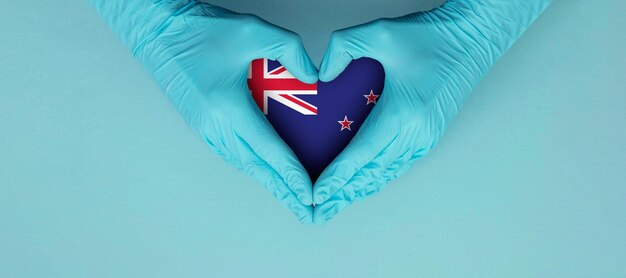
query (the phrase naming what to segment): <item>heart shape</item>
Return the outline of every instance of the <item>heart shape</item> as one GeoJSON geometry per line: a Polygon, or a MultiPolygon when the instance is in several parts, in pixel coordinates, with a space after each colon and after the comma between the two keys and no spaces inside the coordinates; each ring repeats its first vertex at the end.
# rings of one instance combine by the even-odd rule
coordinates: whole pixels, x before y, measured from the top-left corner
{"type": "Polygon", "coordinates": [[[305,84],[294,78],[279,62],[266,59],[258,59],[251,63],[248,79],[248,86],[256,103],[280,136],[294,152],[309,174],[314,183],[321,173],[344,148],[348,145],[372,110],[383,91],[385,76],[384,68],[377,60],[362,58],[352,62],[339,77],[330,82],[319,82],[315,84],[305,84]]]}

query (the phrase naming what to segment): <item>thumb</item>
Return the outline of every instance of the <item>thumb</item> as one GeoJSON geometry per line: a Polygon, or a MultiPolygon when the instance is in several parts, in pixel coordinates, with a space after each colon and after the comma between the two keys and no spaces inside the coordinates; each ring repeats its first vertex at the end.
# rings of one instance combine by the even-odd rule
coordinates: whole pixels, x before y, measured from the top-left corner
{"type": "Polygon", "coordinates": [[[265,58],[278,61],[296,78],[303,82],[310,84],[316,83],[318,79],[318,72],[306,51],[299,35],[293,32],[267,22],[255,15],[238,15],[243,17],[249,26],[254,26],[254,28],[247,28],[248,32],[247,36],[251,38],[258,47],[254,53],[254,57],[248,57],[250,61],[261,58],[265,58]]]}
{"type": "Polygon", "coordinates": [[[284,51],[276,57],[277,59],[287,70],[290,73],[299,80],[305,83],[312,84],[316,83],[318,80],[318,72],[312,61],[307,53],[299,36],[295,35],[297,37],[292,39],[285,47],[284,51]]]}
{"type": "Polygon", "coordinates": [[[318,71],[309,56],[305,48],[299,35],[287,30],[275,28],[275,38],[262,55],[265,58],[279,61],[287,70],[291,74],[296,78],[304,83],[313,84],[318,81],[318,71]]]}
{"type": "Polygon", "coordinates": [[[319,79],[324,82],[329,82],[333,80],[345,70],[346,68],[352,61],[364,57],[363,53],[358,49],[363,49],[356,46],[361,44],[358,39],[349,34],[349,29],[345,30],[340,30],[332,33],[327,50],[321,64],[319,76],[319,79]]]}

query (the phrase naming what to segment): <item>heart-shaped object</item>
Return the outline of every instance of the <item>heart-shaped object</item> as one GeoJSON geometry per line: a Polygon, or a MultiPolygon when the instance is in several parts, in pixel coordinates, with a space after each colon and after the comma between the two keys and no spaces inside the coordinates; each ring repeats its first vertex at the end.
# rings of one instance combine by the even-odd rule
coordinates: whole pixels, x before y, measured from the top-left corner
{"type": "Polygon", "coordinates": [[[251,63],[248,79],[248,84],[254,100],[277,132],[294,152],[314,182],[325,168],[351,141],[375,105],[383,90],[385,77],[383,66],[377,60],[362,58],[352,62],[341,75],[331,82],[319,82],[315,84],[305,84],[294,78],[279,62],[266,59],[258,59],[251,63]]]}

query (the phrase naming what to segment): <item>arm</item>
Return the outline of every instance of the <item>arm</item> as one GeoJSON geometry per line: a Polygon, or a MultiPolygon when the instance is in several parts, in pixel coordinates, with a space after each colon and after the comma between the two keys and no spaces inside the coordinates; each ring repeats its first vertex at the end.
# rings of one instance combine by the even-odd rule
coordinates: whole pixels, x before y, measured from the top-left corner
{"type": "Polygon", "coordinates": [[[450,0],[439,8],[426,12],[420,12],[393,19],[381,19],[362,25],[333,32],[320,71],[320,81],[330,81],[342,72],[352,59],[367,57],[378,60],[384,66],[386,75],[385,88],[380,100],[351,143],[323,172],[314,187],[313,197],[316,204],[314,218],[316,222],[323,223],[357,199],[362,199],[380,190],[390,181],[409,169],[416,160],[426,155],[436,144],[451,119],[457,114],[465,99],[497,60],[531,24],[549,4],[551,0],[450,0]]]}
{"type": "Polygon", "coordinates": [[[109,26],[119,37],[129,49],[134,50],[138,46],[140,42],[147,38],[150,34],[155,32],[158,28],[161,25],[179,9],[195,3],[195,1],[188,0],[182,1],[166,1],[162,4],[158,4],[150,0],[140,0],[136,1],[130,0],[89,0],[100,16],[104,18],[109,26]]]}
{"type": "MultiPolygon", "coordinates": [[[[484,75],[489,69],[515,42],[530,26],[534,21],[550,4],[552,0],[480,0],[476,1],[466,0],[451,0],[432,12],[433,21],[436,17],[444,22],[453,22],[457,30],[451,30],[451,34],[457,36],[457,40],[468,42],[462,44],[466,51],[477,63],[475,70],[479,74],[484,75]]],[[[418,20],[424,14],[418,13],[410,16],[418,20]]]]}

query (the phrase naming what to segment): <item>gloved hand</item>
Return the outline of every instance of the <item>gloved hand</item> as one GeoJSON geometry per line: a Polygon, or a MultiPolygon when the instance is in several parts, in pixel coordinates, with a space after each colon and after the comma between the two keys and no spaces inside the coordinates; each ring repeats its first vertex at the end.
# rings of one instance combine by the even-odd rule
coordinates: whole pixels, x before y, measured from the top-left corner
{"type": "Polygon", "coordinates": [[[251,97],[247,84],[248,65],[256,58],[267,58],[280,61],[294,76],[304,82],[313,83],[317,82],[317,70],[310,60],[299,38],[296,34],[272,25],[254,16],[239,14],[211,5],[192,0],[90,0],[97,10],[108,22],[110,26],[145,66],[190,126],[195,129],[209,146],[229,163],[241,169],[261,182],[287,207],[296,214],[301,222],[310,223],[312,214],[312,185],[307,173],[293,153],[272,128],[251,97]]]}
{"type": "Polygon", "coordinates": [[[499,57],[503,54],[533,21],[549,4],[550,0],[451,0],[442,6],[431,11],[417,13],[394,19],[381,19],[362,25],[334,32],[320,69],[320,81],[331,81],[342,72],[351,60],[366,57],[378,60],[385,68],[386,78],[384,91],[376,106],[356,136],[342,153],[328,166],[314,185],[313,194],[315,205],[314,222],[323,224],[356,199],[362,199],[378,191],[390,181],[409,169],[414,162],[428,153],[435,145],[450,120],[459,110],[464,100],[499,57]]]}

